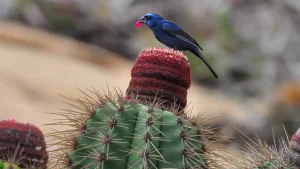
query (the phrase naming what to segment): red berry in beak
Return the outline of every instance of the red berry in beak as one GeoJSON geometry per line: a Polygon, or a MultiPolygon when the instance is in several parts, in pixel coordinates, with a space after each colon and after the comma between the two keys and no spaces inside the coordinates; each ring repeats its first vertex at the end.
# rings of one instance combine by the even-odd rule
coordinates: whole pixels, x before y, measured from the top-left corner
{"type": "Polygon", "coordinates": [[[142,26],[143,25],[141,21],[137,21],[136,24],[136,28],[138,28],[142,26]]]}

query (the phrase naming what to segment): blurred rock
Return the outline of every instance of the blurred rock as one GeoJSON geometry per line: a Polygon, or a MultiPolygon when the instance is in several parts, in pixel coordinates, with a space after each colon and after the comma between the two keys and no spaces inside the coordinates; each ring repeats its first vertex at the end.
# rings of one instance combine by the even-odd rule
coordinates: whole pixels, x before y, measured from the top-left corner
{"type": "MultiPolygon", "coordinates": [[[[265,126],[269,126],[274,128],[274,131],[276,134],[284,136],[285,132],[282,129],[284,124],[284,127],[289,137],[299,128],[300,124],[300,83],[296,82],[291,82],[285,84],[280,87],[277,87],[276,93],[277,93],[271,108],[270,113],[267,119],[265,126]]],[[[264,139],[268,139],[270,138],[266,138],[264,139]]]]}
{"type": "Polygon", "coordinates": [[[242,69],[248,69],[251,75],[241,83],[236,81],[232,81],[227,85],[242,87],[245,91],[255,86],[260,88],[255,88],[256,93],[255,96],[263,96],[268,94],[278,82],[293,80],[295,78],[299,80],[300,76],[293,72],[298,72],[296,64],[299,64],[299,57],[298,57],[300,41],[300,32],[293,28],[294,22],[292,18],[293,17],[286,6],[288,2],[278,1],[264,1],[256,0],[252,1],[240,0],[235,3],[229,13],[231,26],[232,24],[233,34],[231,42],[235,44],[234,53],[241,53],[236,57],[240,57],[237,60],[235,57],[231,64],[240,64],[242,69]],[[249,86],[245,84],[253,84],[253,81],[258,82],[258,85],[253,85],[249,86]]]}
{"type": "Polygon", "coordinates": [[[0,7],[0,19],[5,19],[11,17],[13,14],[14,16],[14,8],[15,2],[11,0],[1,0],[0,7]]]}
{"type": "MultiPolygon", "coordinates": [[[[277,146],[279,146],[279,141],[278,143],[280,137],[286,140],[287,137],[291,138],[292,134],[299,128],[300,124],[300,89],[300,84],[296,82],[291,82],[283,85],[278,86],[271,96],[272,98],[269,102],[265,102],[264,105],[267,109],[263,112],[267,112],[265,114],[257,115],[258,119],[252,120],[248,117],[247,118],[249,122],[255,124],[255,125],[243,124],[238,124],[237,128],[249,137],[254,137],[258,136],[262,140],[266,141],[267,144],[270,145],[274,144],[274,137],[277,146]],[[256,123],[259,118],[262,123],[256,123]]],[[[234,131],[231,136],[238,138],[242,136],[242,132],[234,131]]],[[[237,139],[236,143],[243,144],[243,140],[237,139]]]]}

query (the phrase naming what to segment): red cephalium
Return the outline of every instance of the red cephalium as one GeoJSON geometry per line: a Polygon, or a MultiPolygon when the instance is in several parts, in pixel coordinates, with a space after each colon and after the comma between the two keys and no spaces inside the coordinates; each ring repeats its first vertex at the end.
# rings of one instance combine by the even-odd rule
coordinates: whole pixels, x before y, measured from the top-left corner
{"type": "Polygon", "coordinates": [[[14,120],[2,120],[0,123],[0,159],[5,160],[14,161],[19,163],[19,167],[25,167],[36,166],[39,168],[45,168],[46,164],[48,160],[48,154],[46,150],[46,145],[43,134],[37,127],[31,124],[27,123],[21,123],[14,120]],[[14,157],[14,153],[17,155],[14,157]]]}
{"type": "Polygon", "coordinates": [[[158,48],[150,48],[143,51],[137,59],[131,71],[131,80],[129,86],[127,90],[127,94],[132,96],[138,94],[139,98],[146,98],[152,100],[155,98],[159,98],[163,101],[165,101],[165,106],[169,106],[175,103],[181,109],[185,108],[187,101],[187,91],[191,84],[191,70],[186,56],[181,52],[172,49],[158,48]]]}

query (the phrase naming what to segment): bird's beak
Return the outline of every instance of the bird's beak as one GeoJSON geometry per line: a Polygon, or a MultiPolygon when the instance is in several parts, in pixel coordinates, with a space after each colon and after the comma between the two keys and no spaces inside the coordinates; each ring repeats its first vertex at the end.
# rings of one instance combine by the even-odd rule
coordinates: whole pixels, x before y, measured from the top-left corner
{"type": "Polygon", "coordinates": [[[142,26],[144,23],[145,25],[147,21],[146,20],[144,17],[141,17],[136,23],[136,27],[138,28],[142,26]]]}
{"type": "Polygon", "coordinates": [[[146,24],[147,20],[143,17],[142,16],[139,20],[141,23],[146,24]]]}

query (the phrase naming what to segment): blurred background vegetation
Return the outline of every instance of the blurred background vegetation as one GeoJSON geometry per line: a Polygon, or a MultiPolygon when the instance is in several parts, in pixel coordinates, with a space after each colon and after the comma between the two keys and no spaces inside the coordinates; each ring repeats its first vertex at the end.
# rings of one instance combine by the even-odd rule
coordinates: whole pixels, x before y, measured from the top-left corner
{"type": "Polygon", "coordinates": [[[109,87],[119,87],[124,93],[130,79],[130,70],[136,58],[143,49],[150,47],[165,47],[154,38],[151,31],[146,27],[136,30],[135,25],[136,20],[146,13],[159,13],[167,19],[176,22],[194,37],[204,49],[203,54],[221,77],[216,80],[204,64],[196,57],[187,52],[192,68],[193,84],[189,92],[188,100],[192,105],[194,113],[204,113],[208,117],[218,116],[211,121],[212,125],[219,128],[219,132],[228,136],[237,137],[238,143],[240,134],[235,127],[241,130],[250,137],[257,135],[269,143],[273,143],[272,130],[278,136],[286,136],[282,125],[286,128],[289,138],[300,125],[300,0],[194,0],[52,0],[0,0],[0,118],[13,117],[19,120],[31,122],[41,126],[46,133],[49,129],[43,125],[54,117],[42,113],[50,111],[54,112],[66,106],[61,103],[62,99],[58,94],[70,96],[79,96],[75,88],[89,88],[93,86],[99,89],[109,87]]]}

